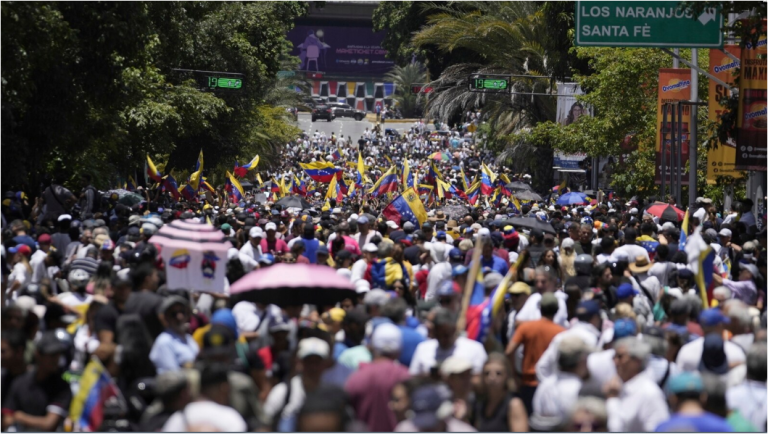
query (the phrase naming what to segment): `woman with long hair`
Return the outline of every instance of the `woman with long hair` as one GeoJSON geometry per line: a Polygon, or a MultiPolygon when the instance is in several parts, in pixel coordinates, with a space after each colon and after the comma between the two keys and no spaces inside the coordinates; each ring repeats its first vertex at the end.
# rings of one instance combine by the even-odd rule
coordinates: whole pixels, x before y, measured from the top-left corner
{"type": "Polygon", "coordinates": [[[557,254],[552,249],[548,249],[543,253],[541,258],[540,265],[549,266],[552,274],[558,282],[558,287],[562,287],[561,286],[564,280],[557,254]]]}
{"type": "Polygon", "coordinates": [[[483,368],[482,375],[481,393],[475,403],[475,407],[473,411],[474,425],[479,432],[524,432],[529,431],[527,413],[523,401],[512,392],[510,387],[511,377],[511,369],[508,358],[503,353],[491,352],[483,368]]]}

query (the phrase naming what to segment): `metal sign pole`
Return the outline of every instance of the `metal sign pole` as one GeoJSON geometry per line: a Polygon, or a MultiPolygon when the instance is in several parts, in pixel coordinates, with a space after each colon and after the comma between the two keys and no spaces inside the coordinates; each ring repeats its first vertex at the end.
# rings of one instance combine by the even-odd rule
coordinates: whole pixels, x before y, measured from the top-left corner
{"type": "Polygon", "coordinates": [[[676,125],[678,121],[676,107],[674,103],[670,103],[671,118],[670,129],[670,196],[677,198],[677,187],[675,183],[676,178],[675,175],[675,170],[677,166],[676,153],[676,125]]]}
{"type": "MultiPolygon", "coordinates": [[[[689,206],[694,205],[697,195],[697,127],[698,99],[698,73],[695,69],[691,69],[691,93],[690,98],[693,103],[689,108],[691,111],[690,115],[689,138],[689,206]]],[[[698,50],[695,48],[691,50],[691,61],[694,65],[698,65],[698,50]]]]}
{"type": "Polygon", "coordinates": [[[676,182],[677,188],[676,197],[678,205],[682,205],[682,173],[684,169],[683,156],[683,124],[682,120],[684,107],[682,103],[678,102],[677,112],[678,110],[677,135],[677,157],[676,175],[677,177],[676,182]]]}
{"type": "Polygon", "coordinates": [[[667,201],[664,199],[666,191],[666,168],[667,164],[666,157],[666,135],[664,132],[666,128],[667,122],[667,116],[669,111],[669,107],[667,103],[662,104],[662,122],[660,146],[661,158],[660,176],[661,180],[661,199],[667,201]]]}

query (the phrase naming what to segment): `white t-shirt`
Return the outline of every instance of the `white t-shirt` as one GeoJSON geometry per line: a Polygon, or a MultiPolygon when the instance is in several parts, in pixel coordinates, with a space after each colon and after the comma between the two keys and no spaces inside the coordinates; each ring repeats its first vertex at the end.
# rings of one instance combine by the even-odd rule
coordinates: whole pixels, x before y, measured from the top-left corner
{"type": "Polygon", "coordinates": [[[93,297],[89,294],[85,293],[81,294],[77,292],[70,291],[63,293],[58,296],[59,300],[65,305],[71,307],[75,307],[86,304],[90,304],[93,297]]]}
{"type": "Polygon", "coordinates": [[[15,291],[13,299],[16,300],[16,294],[20,293],[24,289],[28,286],[31,280],[32,275],[27,268],[22,262],[19,262],[14,265],[11,273],[8,278],[8,287],[10,287],[15,281],[19,282],[21,286],[15,291]]]}
{"type": "Polygon", "coordinates": [[[226,432],[244,432],[247,428],[247,424],[239,413],[231,407],[221,405],[211,401],[201,401],[188,404],[185,409],[174,413],[167,421],[162,430],[164,432],[188,432],[192,431],[203,432],[209,431],[226,432]]]}
{"type": "Polygon", "coordinates": [[[31,283],[39,284],[43,279],[47,277],[47,270],[45,264],[45,259],[47,255],[44,251],[38,249],[31,257],[29,262],[31,267],[33,271],[31,279],[31,283]]]}
{"type": "Polygon", "coordinates": [[[264,404],[263,409],[265,416],[271,420],[278,418],[283,418],[288,419],[298,414],[304,402],[306,396],[301,379],[301,375],[296,375],[291,380],[291,393],[288,403],[285,403],[286,395],[288,391],[286,383],[280,383],[272,388],[264,404]],[[278,413],[282,408],[282,413],[278,413]]]}
{"type": "Polygon", "coordinates": [[[638,245],[634,244],[626,244],[615,249],[611,257],[612,259],[617,260],[622,252],[626,255],[629,263],[635,263],[637,256],[644,256],[650,263],[650,258],[646,249],[638,245]]]}
{"type": "Polygon", "coordinates": [[[481,374],[483,366],[488,357],[484,347],[481,343],[464,337],[457,337],[454,346],[447,350],[440,349],[436,339],[432,339],[422,342],[417,346],[412,359],[409,370],[411,375],[425,375],[430,373],[431,368],[439,364],[452,355],[457,355],[463,357],[472,364],[472,373],[477,375],[481,374]]]}
{"type": "MultiPolygon", "coordinates": [[[[682,346],[677,356],[676,363],[681,370],[691,372],[698,371],[703,352],[704,337],[700,337],[682,346]]],[[[729,341],[724,341],[724,348],[728,364],[732,366],[738,363],[746,363],[746,356],[741,347],[729,341]]]]}
{"type": "Polygon", "coordinates": [[[257,307],[255,303],[247,301],[240,301],[232,308],[232,313],[236,321],[239,333],[256,331],[260,325],[262,317],[264,316],[264,312],[257,307]]]}

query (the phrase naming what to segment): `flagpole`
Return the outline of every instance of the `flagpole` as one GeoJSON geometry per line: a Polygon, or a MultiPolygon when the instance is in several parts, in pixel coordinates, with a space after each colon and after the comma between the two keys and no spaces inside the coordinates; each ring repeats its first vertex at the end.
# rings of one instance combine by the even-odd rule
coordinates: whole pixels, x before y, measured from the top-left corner
{"type": "Polygon", "coordinates": [[[466,325],[466,315],[469,305],[470,298],[480,269],[480,257],[482,253],[483,237],[477,237],[474,247],[469,274],[464,290],[459,317],[456,325],[457,331],[464,332],[466,325]]]}

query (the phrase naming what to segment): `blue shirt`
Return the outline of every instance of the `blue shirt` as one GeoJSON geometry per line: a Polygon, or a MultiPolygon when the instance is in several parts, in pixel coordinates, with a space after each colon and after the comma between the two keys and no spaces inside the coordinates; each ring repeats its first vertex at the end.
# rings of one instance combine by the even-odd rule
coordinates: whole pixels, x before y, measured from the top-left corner
{"type": "Polygon", "coordinates": [[[683,415],[676,413],[671,416],[669,420],[660,424],[656,429],[656,432],[733,432],[733,428],[724,418],[708,412],[702,414],[697,416],[683,415]]]}
{"type": "Polygon", "coordinates": [[[154,363],[158,375],[168,371],[175,371],[181,369],[182,365],[189,362],[194,362],[199,351],[199,347],[190,334],[186,334],[183,338],[168,329],[159,334],[153,345],[149,355],[150,360],[154,363]]]}
{"type": "Polygon", "coordinates": [[[400,325],[399,327],[402,333],[402,349],[398,360],[403,365],[407,367],[410,366],[413,355],[419,343],[423,342],[426,339],[414,329],[405,325],[400,325]]]}
{"type": "Polygon", "coordinates": [[[317,264],[317,258],[316,253],[319,246],[319,241],[316,239],[308,239],[302,238],[303,243],[304,241],[305,249],[304,256],[308,259],[311,264],[317,264]]]}
{"type": "Polygon", "coordinates": [[[481,268],[488,267],[492,269],[492,271],[496,272],[504,276],[507,274],[509,268],[507,263],[502,259],[494,255],[492,255],[489,261],[483,256],[481,256],[481,268]]]}

